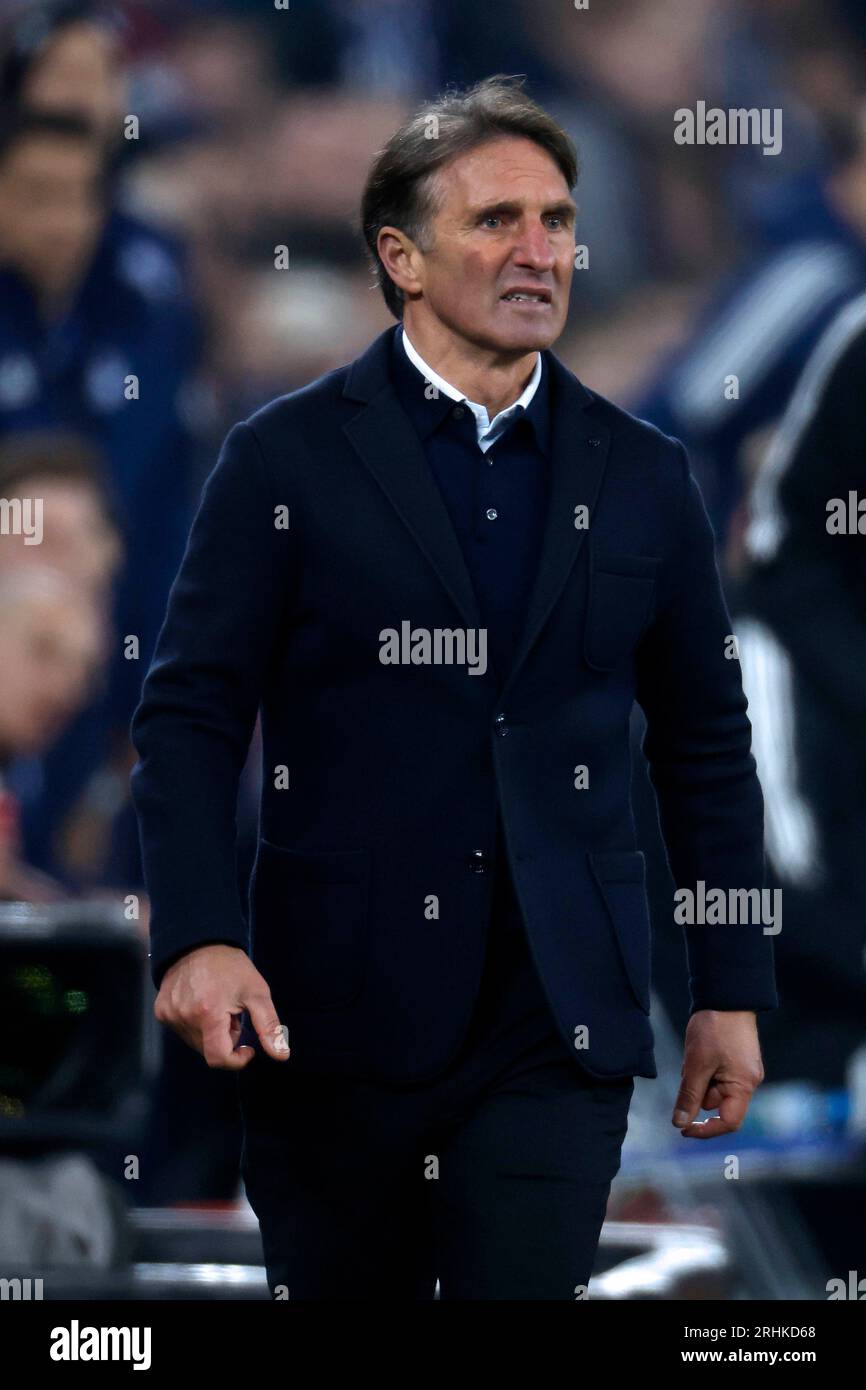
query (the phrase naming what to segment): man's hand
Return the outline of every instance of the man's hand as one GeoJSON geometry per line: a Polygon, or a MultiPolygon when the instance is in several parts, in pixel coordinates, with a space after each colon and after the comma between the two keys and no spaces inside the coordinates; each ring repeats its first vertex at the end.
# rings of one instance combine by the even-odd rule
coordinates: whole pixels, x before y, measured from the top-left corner
{"type": "Polygon", "coordinates": [[[677,1097],[672,1121],[685,1137],[710,1138],[739,1129],[747,1111],[751,1096],[764,1077],[755,1012],[699,1010],[692,1015],[687,1025],[681,1085],[677,1097]],[[695,1117],[702,1110],[719,1110],[719,1116],[700,1121],[695,1117]]]}
{"type": "Polygon", "coordinates": [[[287,1061],[290,1052],[286,1036],[277,1016],[267,983],[242,949],[225,944],[211,944],[194,949],[177,960],[165,973],[154,1006],[155,1017],[178,1033],[189,1046],[201,1053],[210,1068],[237,1069],[244,1068],[255,1055],[254,1048],[247,1045],[235,1047],[241,1031],[240,1014],[246,1009],[265,1052],[276,1061],[287,1061]]]}

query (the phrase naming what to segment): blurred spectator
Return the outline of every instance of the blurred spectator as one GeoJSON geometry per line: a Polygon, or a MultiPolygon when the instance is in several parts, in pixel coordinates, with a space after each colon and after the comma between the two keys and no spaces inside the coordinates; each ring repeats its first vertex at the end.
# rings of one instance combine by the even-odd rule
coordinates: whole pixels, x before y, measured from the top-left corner
{"type": "Polygon", "coordinates": [[[7,114],[0,135],[0,433],[57,425],[73,428],[97,442],[106,457],[119,508],[127,559],[115,594],[115,630],[118,637],[135,636],[139,643],[138,660],[124,660],[118,645],[111,660],[107,690],[46,757],[41,795],[23,808],[24,835],[35,862],[56,872],[56,828],[105,760],[112,729],[125,740],[130,713],[163,616],[167,593],[182,554],[192,509],[191,441],[183,404],[199,351],[198,329],[176,265],[157,237],[109,209],[103,137],[78,115],[21,110],[7,114]]]}
{"type": "Polygon", "coordinates": [[[0,550],[0,573],[32,563],[61,571],[96,602],[106,606],[110,592],[110,584],[123,558],[116,511],[110,499],[103,460],[93,448],[74,434],[61,431],[30,431],[0,440],[0,499],[38,499],[40,504],[40,533],[37,545],[30,543],[25,533],[8,533],[0,550]]]}
{"type": "MultiPolygon", "coordinates": [[[[104,165],[100,147],[85,122],[74,115],[24,115],[8,117],[0,131],[0,263],[4,277],[3,315],[9,319],[16,288],[21,308],[31,308],[35,330],[65,315],[79,288],[100,235],[102,215],[99,187],[104,165]]],[[[15,373],[6,365],[6,381],[0,381],[0,404],[7,409],[29,405],[36,389],[35,372],[19,361],[15,373]]]]}
{"type": "Polygon", "coordinates": [[[0,99],[6,106],[24,106],[35,110],[79,114],[87,120],[109,149],[120,141],[123,83],[119,60],[120,19],[116,12],[91,0],[54,0],[50,3],[31,6],[15,21],[7,37],[0,67],[0,99]]]}
{"type": "Polygon", "coordinates": [[[121,212],[115,204],[118,190],[115,176],[140,148],[149,146],[150,124],[131,133],[124,124],[127,87],[123,41],[128,27],[117,7],[98,0],[49,0],[29,7],[7,26],[0,52],[0,104],[6,111],[21,110],[82,117],[102,146],[108,194],[103,235],[130,279],[141,281],[143,289],[157,284],[179,296],[186,271],[182,246],[162,229],[121,212]],[[134,132],[136,139],[123,137],[134,132]]]}
{"type": "Polygon", "coordinates": [[[55,739],[86,699],[105,653],[105,636],[99,613],[87,593],[71,583],[63,572],[47,568],[23,567],[17,571],[5,570],[0,577],[0,755],[6,763],[18,754],[38,752],[55,739]]]}
{"type": "Polygon", "coordinates": [[[832,320],[809,360],[755,481],[746,545],[749,564],[739,605],[749,619],[740,623],[743,670],[767,810],[770,856],[785,893],[785,927],[777,943],[777,971],[785,1007],[765,1032],[775,1077],[805,1075],[829,1084],[844,1084],[847,1060],[863,1041],[866,1001],[866,627],[866,299],[861,295],[832,320]]]}
{"type": "MultiPolygon", "coordinates": [[[[802,366],[824,328],[846,300],[866,282],[866,241],[842,194],[860,186],[866,166],[866,146],[861,145],[827,183],[827,195],[836,205],[835,219],[828,208],[826,234],[797,242],[758,258],[725,279],[682,346],[636,405],[637,412],[687,444],[699,473],[720,546],[725,547],[743,495],[746,451],[750,437],[774,424],[784,410],[802,366]]],[[[740,537],[735,528],[734,547],[740,537]]]]}
{"type": "Polygon", "coordinates": [[[105,652],[105,637],[99,610],[85,590],[71,583],[62,571],[29,565],[14,569],[7,566],[0,574],[0,898],[38,902],[54,901],[64,895],[60,885],[26,865],[19,830],[16,799],[5,780],[5,770],[15,757],[43,752],[86,702],[105,652]]]}
{"type": "MultiPolygon", "coordinates": [[[[22,766],[39,767],[38,760],[104,684],[106,665],[113,642],[110,626],[112,580],[122,560],[121,543],[99,456],[80,439],[69,433],[34,432],[10,437],[0,444],[0,507],[4,508],[0,563],[0,767],[5,771],[3,796],[6,856],[14,842],[16,864],[25,851],[20,841],[19,804],[14,788],[22,766]]],[[[7,862],[6,877],[0,876],[0,894],[39,901],[41,877],[18,870],[13,877],[7,862]]]]}
{"type": "MultiPolygon", "coordinates": [[[[821,174],[802,162],[803,142],[794,144],[801,160],[789,159],[790,176],[750,184],[749,162],[733,189],[749,188],[752,241],[737,267],[717,283],[689,333],[633,405],[637,412],[683,440],[689,448],[730,573],[739,563],[743,517],[741,507],[750,451],[757,435],[772,427],[781,416],[809,353],[840,307],[866,283],[866,110],[862,70],[858,100],[843,118],[835,109],[824,127],[822,142],[812,144],[812,157],[821,164],[821,174]]],[[[786,122],[792,113],[787,105],[782,109],[786,122]]]]}

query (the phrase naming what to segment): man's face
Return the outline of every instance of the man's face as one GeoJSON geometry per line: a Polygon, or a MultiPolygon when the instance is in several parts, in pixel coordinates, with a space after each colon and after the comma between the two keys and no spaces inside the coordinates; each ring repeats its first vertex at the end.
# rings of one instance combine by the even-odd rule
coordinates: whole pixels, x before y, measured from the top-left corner
{"type": "Polygon", "coordinates": [[[73,286],[88,262],[100,225],[102,212],[97,190],[101,159],[95,142],[42,132],[25,135],[11,148],[0,166],[0,259],[23,274],[39,292],[62,294],[73,286]]]}
{"type": "Polygon", "coordinates": [[[85,592],[98,600],[115,573],[122,558],[122,547],[116,532],[108,524],[95,489],[82,480],[35,473],[20,479],[8,495],[42,501],[42,533],[40,545],[28,544],[24,534],[5,535],[0,546],[0,587],[5,572],[27,565],[54,569],[66,575],[85,592]]]}
{"type": "Polygon", "coordinates": [[[23,104],[36,111],[76,112],[88,119],[111,144],[119,139],[124,86],[120,57],[115,39],[100,25],[82,21],[67,25],[45,45],[45,50],[29,71],[23,90],[23,104]]]}
{"type": "Polygon", "coordinates": [[[431,314],[455,334],[473,344],[499,352],[521,354],[550,346],[560,336],[566,319],[573,266],[575,207],[560,169],[548,153],[528,139],[507,136],[492,140],[451,161],[438,174],[439,206],[428,227],[429,251],[414,253],[423,299],[419,311],[431,314]],[[537,299],[516,299],[505,297],[519,290],[537,299]]]}
{"type": "Polygon", "coordinates": [[[33,571],[32,593],[24,591],[8,602],[0,594],[0,746],[5,751],[27,756],[45,750],[58,735],[93,694],[93,680],[103,661],[105,646],[104,629],[97,607],[53,570],[43,572],[53,580],[44,593],[40,591],[39,574],[33,571]]]}

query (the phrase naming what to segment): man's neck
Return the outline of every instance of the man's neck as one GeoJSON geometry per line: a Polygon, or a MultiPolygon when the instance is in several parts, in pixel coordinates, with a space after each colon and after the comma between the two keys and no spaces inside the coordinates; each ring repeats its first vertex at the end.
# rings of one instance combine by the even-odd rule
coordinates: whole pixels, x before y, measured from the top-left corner
{"type": "Polygon", "coordinates": [[[403,326],[407,336],[418,354],[442,379],[455,387],[468,399],[485,407],[491,420],[518,399],[526,387],[535,369],[537,358],[536,350],[508,357],[477,347],[456,337],[442,326],[430,327],[405,315],[403,326]]]}

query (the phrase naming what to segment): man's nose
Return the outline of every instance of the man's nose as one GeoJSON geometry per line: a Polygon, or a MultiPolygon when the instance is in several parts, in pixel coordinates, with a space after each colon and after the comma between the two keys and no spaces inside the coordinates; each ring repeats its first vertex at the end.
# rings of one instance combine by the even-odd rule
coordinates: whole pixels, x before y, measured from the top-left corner
{"type": "Polygon", "coordinates": [[[528,266],[539,271],[551,270],[556,263],[556,254],[548,231],[542,224],[535,224],[524,229],[519,236],[513,252],[515,263],[522,266],[528,266]]]}

